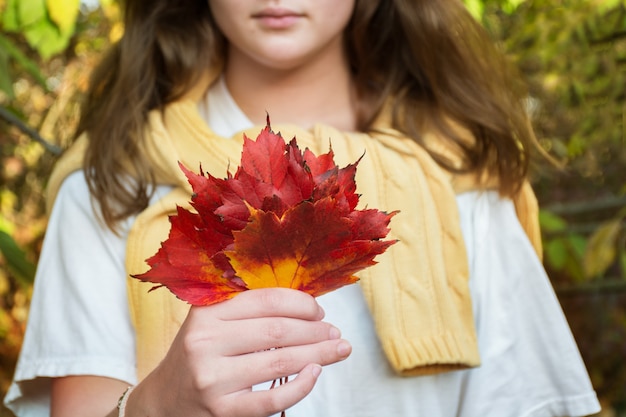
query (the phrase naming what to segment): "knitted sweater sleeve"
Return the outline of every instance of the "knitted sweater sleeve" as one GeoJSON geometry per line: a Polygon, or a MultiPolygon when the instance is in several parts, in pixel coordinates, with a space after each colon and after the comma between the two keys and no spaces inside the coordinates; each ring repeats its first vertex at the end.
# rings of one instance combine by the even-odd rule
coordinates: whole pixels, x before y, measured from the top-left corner
{"type": "Polygon", "coordinates": [[[352,138],[348,141],[332,141],[337,155],[356,155],[366,151],[357,171],[357,185],[364,205],[386,210],[400,210],[391,223],[391,237],[400,240],[376,260],[378,264],[360,273],[361,285],[372,314],[380,342],[390,364],[398,374],[406,376],[429,374],[476,367],[480,362],[470,294],[468,265],[454,190],[448,177],[424,149],[411,140],[396,137],[378,137],[374,140],[352,138]]]}

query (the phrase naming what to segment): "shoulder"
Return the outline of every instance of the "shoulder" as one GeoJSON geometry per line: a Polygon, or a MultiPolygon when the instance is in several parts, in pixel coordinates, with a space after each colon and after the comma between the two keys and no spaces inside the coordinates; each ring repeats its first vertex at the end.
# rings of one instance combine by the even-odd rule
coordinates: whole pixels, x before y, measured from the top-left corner
{"type": "Polygon", "coordinates": [[[60,184],[56,193],[54,202],[50,209],[48,232],[56,228],[60,228],[70,234],[74,233],[70,229],[78,229],[83,236],[92,236],[110,233],[108,229],[100,219],[97,202],[92,198],[84,171],[81,169],[68,174],[60,184]]]}
{"type": "Polygon", "coordinates": [[[78,170],[69,174],[62,182],[57,193],[60,198],[62,195],[64,200],[70,200],[75,203],[82,205],[89,201],[89,188],[83,170],[78,170]]]}
{"type": "Polygon", "coordinates": [[[93,208],[89,188],[83,170],[78,170],[69,174],[64,179],[59,186],[55,196],[55,201],[51,208],[50,218],[54,217],[55,212],[63,212],[56,215],[70,219],[78,213],[83,213],[81,215],[95,218],[96,214],[93,208]]]}
{"type": "Polygon", "coordinates": [[[62,184],[69,175],[82,169],[85,154],[88,144],[87,134],[83,134],[67,149],[56,163],[48,182],[46,193],[46,198],[48,213],[50,211],[62,184]]]}

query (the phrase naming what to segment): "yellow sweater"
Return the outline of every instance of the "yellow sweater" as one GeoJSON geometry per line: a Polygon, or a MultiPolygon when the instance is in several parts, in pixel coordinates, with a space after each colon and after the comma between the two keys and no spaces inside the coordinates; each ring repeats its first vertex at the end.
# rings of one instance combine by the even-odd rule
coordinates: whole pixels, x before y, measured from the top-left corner
{"type": "MultiPolygon", "coordinates": [[[[287,141],[295,135],[301,148],[308,147],[317,154],[327,152],[331,141],[339,167],[353,162],[366,152],[357,169],[357,192],[362,195],[360,205],[387,211],[400,210],[392,220],[389,238],[400,240],[377,259],[378,264],[359,274],[361,287],[368,302],[380,342],[389,362],[398,374],[405,376],[426,374],[478,366],[480,362],[468,285],[468,266],[454,194],[478,187],[469,177],[455,178],[439,167],[421,146],[391,130],[373,135],[341,132],[327,126],[318,125],[309,130],[288,126],[273,126],[287,141]]],[[[141,273],[148,269],[145,259],[154,254],[169,232],[168,215],[173,214],[177,205],[189,208],[191,189],[177,165],[178,161],[195,171],[201,163],[204,170],[218,177],[226,175],[227,168],[236,166],[240,159],[242,134],[229,139],[219,137],[209,129],[201,118],[192,99],[171,104],[164,112],[151,112],[145,152],[155,167],[158,182],[175,187],[167,196],[140,213],[129,233],[126,252],[126,269],[129,274],[141,273]]],[[[137,337],[137,363],[139,380],[145,377],[162,359],[190,308],[164,289],[148,293],[152,285],[128,277],[129,302],[137,337]]],[[[82,158],[88,139],[84,135],[65,153],[56,166],[48,186],[48,201],[51,206],[64,177],[82,167],[82,158]]],[[[514,201],[520,221],[539,254],[541,250],[536,201],[529,185],[525,185],[514,201]]],[[[262,126],[245,131],[248,137],[255,138],[262,126]]]]}

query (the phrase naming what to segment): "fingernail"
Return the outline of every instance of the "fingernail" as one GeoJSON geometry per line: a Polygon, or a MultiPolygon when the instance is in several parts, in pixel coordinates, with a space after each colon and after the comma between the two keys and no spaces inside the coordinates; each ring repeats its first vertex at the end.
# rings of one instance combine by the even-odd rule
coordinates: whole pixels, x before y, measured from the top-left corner
{"type": "Polygon", "coordinates": [[[330,339],[338,339],[341,337],[341,333],[339,329],[333,326],[330,329],[329,335],[330,339]]]}
{"type": "Polygon", "coordinates": [[[346,357],[350,354],[351,350],[351,345],[345,341],[341,341],[337,346],[337,353],[342,357],[346,357]]]}
{"type": "Polygon", "coordinates": [[[312,375],[316,378],[320,375],[322,371],[322,367],[320,365],[316,364],[312,367],[311,371],[312,375]]]}

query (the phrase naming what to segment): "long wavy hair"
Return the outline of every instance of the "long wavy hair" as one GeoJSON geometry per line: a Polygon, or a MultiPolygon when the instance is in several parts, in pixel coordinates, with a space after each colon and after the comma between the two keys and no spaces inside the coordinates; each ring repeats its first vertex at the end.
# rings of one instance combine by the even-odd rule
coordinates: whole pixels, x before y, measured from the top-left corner
{"type": "MultiPolygon", "coordinates": [[[[357,0],[353,16],[345,31],[345,45],[359,99],[358,130],[371,132],[375,120],[386,106],[392,117],[392,127],[429,149],[423,138],[425,131],[435,131],[447,144],[462,153],[463,167],[456,166],[442,154],[429,150],[434,159],[444,168],[456,172],[488,173],[498,177],[499,191],[504,195],[512,195],[518,190],[527,174],[530,154],[537,144],[524,109],[525,89],[514,69],[459,0],[357,0]],[[472,144],[462,137],[458,126],[471,133],[475,139],[472,144]]],[[[84,167],[91,193],[100,205],[103,218],[109,227],[114,228],[117,222],[144,209],[149,202],[149,191],[154,184],[152,168],[139,151],[149,112],[174,102],[195,86],[207,68],[223,66],[227,42],[214,23],[207,0],[186,1],[180,0],[125,0],[125,33],[93,72],[90,87],[82,111],[77,136],[86,131],[90,140],[84,167]],[[136,181],[128,183],[130,165],[136,181]]]]}

